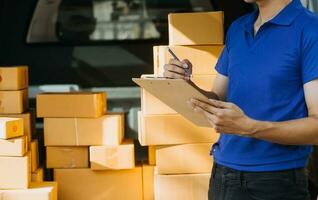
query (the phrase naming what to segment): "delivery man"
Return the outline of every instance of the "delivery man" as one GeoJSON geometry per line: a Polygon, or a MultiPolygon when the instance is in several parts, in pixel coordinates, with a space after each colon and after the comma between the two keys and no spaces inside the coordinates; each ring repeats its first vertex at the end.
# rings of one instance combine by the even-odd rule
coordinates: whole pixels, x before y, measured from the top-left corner
{"type": "MultiPolygon", "coordinates": [[[[249,3],[257,3],[259,10],[241,17],[232,24],[227,34],[225,47],[216,66],[217,75],[212,92],[218,95],[219,100],[212,99],[208,102],[203,102],[197,99],[192,99],[188,102],[195,112],[199,112],[208,119],[212,127],[221,133],[220,139],[211,149],[215,161],[210,182],[209,200],[309,200],[305,167],[313,144],[318,144],[318,17],[303,7],[299,0],[244,0],[249,3]]],[[[191,67],[191,63],[186,60],[180,62],[172,59],[165,67],[164,77],[188,79],[184,68],[191,67]]]]}

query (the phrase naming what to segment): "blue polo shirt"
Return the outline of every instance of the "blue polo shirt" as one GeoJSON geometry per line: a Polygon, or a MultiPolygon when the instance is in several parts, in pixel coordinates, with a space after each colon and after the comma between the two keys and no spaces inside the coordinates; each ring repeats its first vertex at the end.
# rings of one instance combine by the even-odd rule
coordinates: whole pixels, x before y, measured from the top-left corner
{"type": "MultiPolygon", "coordinates": [[[[227,34],[226,45],[216,66],[217,72],[229,78],[227,101],[235,103],[244,111],[246,115],[256,120],[277,122],[304,118],[308,116],[303,87],[306,83],[318,78],[318,17],[303,7],[299,0],[294,0],[275,17],[261,27],[254,38],[253,25],[258,16],[258,10],[240,18],[232,24],[227,34]]],[[[214,159],[218,164],[242,171],[273,171],[305,167],[312,146],[301,146],[281,145],[261,140],[222,133],[218,142],[211,148],[214,159]]]]}

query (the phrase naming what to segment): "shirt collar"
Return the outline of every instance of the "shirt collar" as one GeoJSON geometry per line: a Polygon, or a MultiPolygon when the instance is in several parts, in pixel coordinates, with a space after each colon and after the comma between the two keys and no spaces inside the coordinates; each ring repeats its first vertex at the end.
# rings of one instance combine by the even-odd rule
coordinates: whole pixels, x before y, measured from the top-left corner
{"type": "MultiPolygon", "coordinates": [[[[271,20],[268,22],[270,23],[278,25],[287,26],[291,25],[292,23],[299,14],[302,9],[304,9],[304,8],[301,3],[300,0],[294,0],[290,3],[271,20]]],[[[247,22],[243,24],[246,30],[249,31],[252,29],[253,31],[253,25],[255,22],[258,16],[259,12],[260,11],[256,10],[249,15],[246,21],[247,22]]]]}
{"type": "Polygon", "coordinates": [[[293,0],[290,4],[285,7],[280,13],[271,20],[269,22],[277,25],[288,26],[292,24],[292,23],[299,14],[304,8],[301,3],[300,0],[293,0]]]}

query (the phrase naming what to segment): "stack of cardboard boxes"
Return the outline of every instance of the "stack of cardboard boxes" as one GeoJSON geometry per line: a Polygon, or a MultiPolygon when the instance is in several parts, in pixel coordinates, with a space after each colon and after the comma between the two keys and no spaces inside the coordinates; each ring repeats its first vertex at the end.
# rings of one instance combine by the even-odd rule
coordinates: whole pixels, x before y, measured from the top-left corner
{"type": "Polygon", "coordinates": [[[143,198],[143,193],[142,166],[135,166],[134,145],[132,140],[124,139],[124,113],[106,113],[107,108],[106,97],[105,93],[82,92],[80,93],[45,93],[37,96],[37,117],[44,117],[44,138],[46,149],[46,162],[47,168],[54,168],[54,179],[59,185],[59,200],[99,200],[103,199],[122,200],[139,200],[143,198]]]}
{"type": "Polygon", "coordinates": [[[0,68],[0,152],[0,200],[33,200],[37,199],[46,200],[57,200],[57,185],[53,182],[43,182],[43,174],[41,178],[39,171],[37,163],[38,161],[37,140],[32,140],[32,128],[34,124],[31,124],[31,113],[27,112],[28,106],[28,69],[25,65],[20,67],[4,67],[0,68]],[[31,171],[34,172],[31,178],[31,171]]]}
{"type": "MultiPolygon", "coordinates": [[[[165,200],[170,199],[179,200],[203,200],[207,199],[207,195],[210,175],[212,166],[212,159],[209,154],[211,146],[217,141],[218,135],[213,128],[199,127],[193,124],[146,91],[141,88],[141,112],[139,112],[139,140],[142,146],[149,146],[149,164],[153,166],[149,171],[148,182],[152,182],[150,173],[154,174],[154,185],[149,187],[155,190],[153,195],[147,199],[165,200]]],[[[216,73],[214,68],[223,48],[224,37],[223,24],[223,12],[208,12],[206,13],[195,13],[173,14],[169,14],[169,48],[181,59],[188,59],[193,65],[193,74],[191,80],[202,89],[211,91],[216,73]]],[[[159,77],[163,76],[164,66],[172,57],[169,53],[166,46],[154,46],[154,75],[159,77]]]]}

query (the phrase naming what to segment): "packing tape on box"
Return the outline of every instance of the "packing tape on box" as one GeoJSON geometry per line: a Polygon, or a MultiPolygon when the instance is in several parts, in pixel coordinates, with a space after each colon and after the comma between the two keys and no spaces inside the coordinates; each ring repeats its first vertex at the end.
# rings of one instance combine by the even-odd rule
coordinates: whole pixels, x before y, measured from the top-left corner
{"type": "Polygon", "coordinates": [[[74,118],[74,123],[75,137],[75,141],[76,145],[79,145],[79,136],[78,123],[78,119],[76,118],[74,118]]]}
{"type": "Polygon", "coordinates": [[[105,158],[106,160],[109,164],[110,165],[106,167],[112,168],[116,168],[118,166],[119,162],[118,149],[116,147],[112,147],[108,149],[106,149],[106,153],[104,154],[106,154],[105,158]]]}

